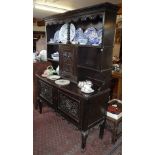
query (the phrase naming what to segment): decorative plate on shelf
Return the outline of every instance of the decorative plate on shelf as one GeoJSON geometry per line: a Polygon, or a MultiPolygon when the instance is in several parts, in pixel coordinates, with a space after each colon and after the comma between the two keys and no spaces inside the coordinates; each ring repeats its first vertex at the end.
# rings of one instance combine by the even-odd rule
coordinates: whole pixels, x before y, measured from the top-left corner
{"type": "Polygon", "coordinates": [[[61,80],[56,80],[55,83],[59,85],[63,85],[62,86],[70,84],[70,81],[69,80],[59,79],[61,80]]]}
{"type": "MultiPolygon", "coordinates": [[[[62,43],[66,43],[67,41],[67,24],[64,24],[61,28],[59,32],[59,38],[62,43]]],[[[70,41],[72,41],[75,35],[75,27],[71,22],[70,27],[70,41]]]]}
{"type": "Polygon", "coordinates": [[[59,30],[55,32],[54,37],[54,41],[55,43],[60,41],[59,38],[59,30]]]}
{"type": "Polygon", "coordinates": [[[57,75],[51,75],[47,77],[48,79],[53,80],[57,80],[61,77],[57,75]]]}
{"type": "Polygon", "coordinates": [[[102,28],[100,28],[97,32],[98,37],[99,41],[99,44],[103,43],[102,42],[102,28]]]}
{"type": "Polygon", "coordinates": [[[84,35],[87,39],[88,37],[89,42],[92,44],[98,44],[99,40],[96,29],[93,27],[89,27],[91,28],[87,28],[84,33],[84,35]]]}
{"type": "Polygon", "coordinates": [[[70,26],[70,41],[72,41],[74,39],[75,35],[75,28],[74,24],[71,23],[70,26]]]}
{"type": "Polygon", "coordinates": [[[84,34],[82,28],[78,28],[75,32],[75,35],[74,40],[77,41],[79,40],[77,39],[83,39],[84,38],[84,34]]]}

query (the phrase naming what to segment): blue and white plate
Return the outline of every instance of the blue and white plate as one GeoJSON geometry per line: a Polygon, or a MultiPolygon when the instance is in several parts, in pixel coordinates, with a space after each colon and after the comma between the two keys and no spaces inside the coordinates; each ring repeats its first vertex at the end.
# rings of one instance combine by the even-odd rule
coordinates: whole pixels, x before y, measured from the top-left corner
{"type": "Polygon", "coordinates": [[[102,28],[97,31],[99,42],[100,45],[102,42],[102,28]]]}
{"type": "Polygon", "coordinates": [[[96,29],[93,27],[89,27],[91,28],[87,28],[84,33],[84,36],[89,40],[90,44],[97,44],[99,41],[96,29]]]}
{"type": "Polygon", "coordinates": [[[71,23],[70,26],[70,41],[72,41],[74,39],[75,35],[75,28],[74,24],[71,23]]]}
{"type": "MultiPolygon", "coordinates": [[[[67,24],[64,24],[61,28],[59,32],[59,38],[62,43],[66,43],[67,41],[67,24]]],[[[75,35],[75,26],[72,24],[70,24],[70,41],[72,41],[75,35]]]]}
{"type": "Polygon", "coordinates": [[[54,41],[55,43],[60,41],[59,38],[59,30],[55,32],[54,37],[54,41]]]}
{"type": "Polygon", "coordinates": [[[74,40],[77,41],[80,39],[83,39],[84,38],[84,34],[82,28],[78,28],[75,32],[75,35],[74,40]]]}

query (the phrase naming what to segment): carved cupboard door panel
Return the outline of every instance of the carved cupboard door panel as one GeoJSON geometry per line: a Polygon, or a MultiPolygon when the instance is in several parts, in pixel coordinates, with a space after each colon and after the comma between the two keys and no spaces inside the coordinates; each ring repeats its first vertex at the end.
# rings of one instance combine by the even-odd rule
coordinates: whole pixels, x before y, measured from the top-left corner
{"type": "Polygon", "coordinates": [[[39,79],[40,85],[40,96],[46,100],[50,103],[53,104],[53,87],[44,82],[40,80],[39,79]]]}
{"type": "Polygon", "coordinates": [[[76,47],[71,45],[60,45],[59,48],[60,64],[60,76],[68,79],[75,82],[77,81],[77,74],[76,63],[77,65],[76,60],[77,56],[76,55],[77,51],[76,53],[76,47]]]}
{"type": "Polygon", "coordinates": [[[59,96],[58,109],[60,110],[71,118],[77,122],[81,121],[80,120],[80,100],[76,98],[72,97],[71,96],[66,94],[61,91],[59,91],[59,96]]]}

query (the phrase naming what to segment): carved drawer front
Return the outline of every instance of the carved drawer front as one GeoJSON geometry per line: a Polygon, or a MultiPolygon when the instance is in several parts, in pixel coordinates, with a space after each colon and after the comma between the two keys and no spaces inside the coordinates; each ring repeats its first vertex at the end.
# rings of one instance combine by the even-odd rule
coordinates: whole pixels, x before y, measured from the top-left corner
{"type": "Polygon", "coordinates": [[[59,95],[59,99],[58,108],[73,119],[78,122],[79,122],[80,108],[80,101],[78,100],[68,96],[60,92],[59,95]]]}
{"type": "Polygon", "coordinates": [[[40,96],[42,97],[52,104],[53,104],[53,97],[52,90],[53,92],[52,88],[53,90],[52,86],[50,86],[47,84],[41,81],[40,82],[40,96]]]}

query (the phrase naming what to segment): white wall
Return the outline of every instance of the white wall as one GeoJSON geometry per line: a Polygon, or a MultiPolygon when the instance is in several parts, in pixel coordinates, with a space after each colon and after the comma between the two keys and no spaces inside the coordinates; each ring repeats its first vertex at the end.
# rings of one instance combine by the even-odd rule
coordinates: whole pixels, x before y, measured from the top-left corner
{"type": "Polygon", "coordinates": [[[33,29],[33,31],[45,31],[45,26],[35,26],[34,24],[33,29]]]}
{"type": "Polygon", "coordinates": [[[45,26],[37,26],[37,23],[33,23],[33,31],[45,31],[45,26]]]}

